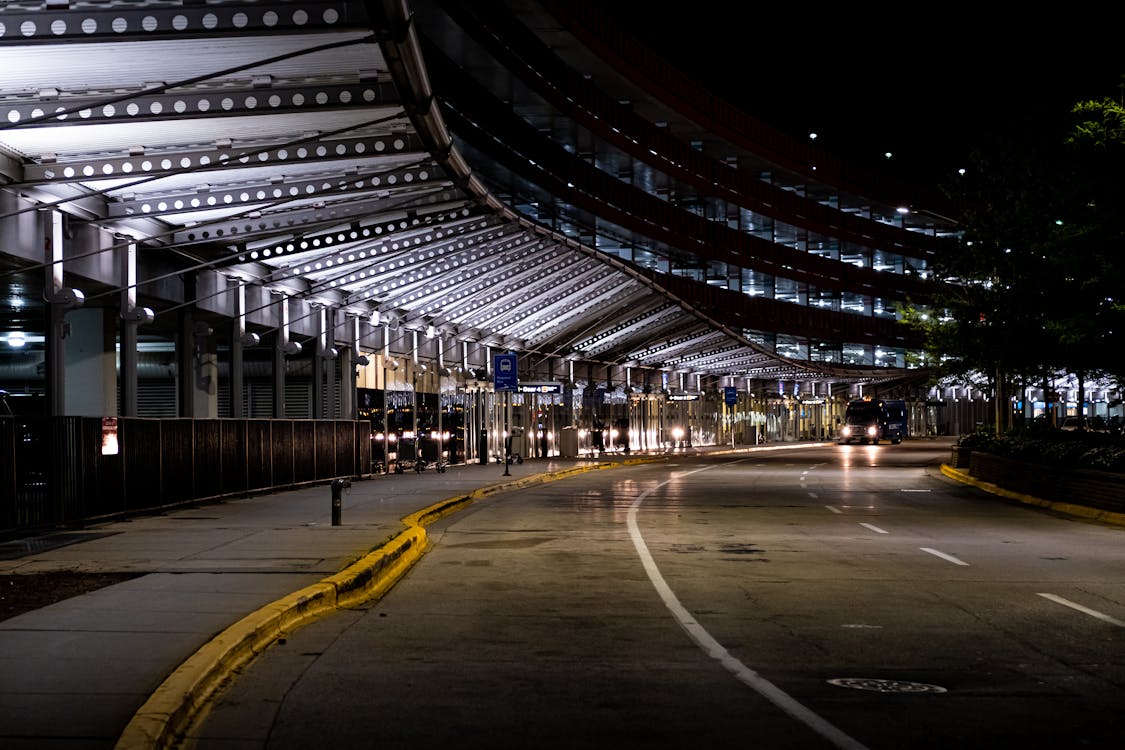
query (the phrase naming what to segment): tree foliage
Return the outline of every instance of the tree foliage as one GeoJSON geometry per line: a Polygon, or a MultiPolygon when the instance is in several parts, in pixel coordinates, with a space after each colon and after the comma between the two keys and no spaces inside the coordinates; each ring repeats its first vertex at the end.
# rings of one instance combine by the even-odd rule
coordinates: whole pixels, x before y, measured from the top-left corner
{"type": "Polygon", "coordinates": [[[1125,107],[1108,99],[1080,102],[1059,122],[1038,122],[974,151],[970,169],[948,189],[958,206],[963,233],[957,247],[935,265],[938,276],[958,282],[941,294],[936,309],[907,311],[904,320],[925,334],[927,358],[945,373],[977,371],[1027,374],[1052,370],[1125,378],[1125,123],[1125,107]]]}

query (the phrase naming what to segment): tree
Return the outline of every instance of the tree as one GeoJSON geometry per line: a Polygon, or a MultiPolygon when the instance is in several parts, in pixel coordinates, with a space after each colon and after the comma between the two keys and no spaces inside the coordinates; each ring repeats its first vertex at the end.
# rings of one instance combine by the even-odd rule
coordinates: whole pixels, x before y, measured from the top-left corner
{"type": "Polygon", "coordinates": [[[1012,376],[1030,377],[1047,369],[1077,373],[1080,383],[1093,374],[1125,378],[1125,299],[1125,170],[1125,107],[1108,100],[1081,102],[1057,121],[1042,121],[974,151],[971,169],[947,190],[958,206],[963,233],[955,248],[934,265],[937,276],[957,283],[940,293],[933,310],[908,310],[903,321],[923,332],[927,357],[946,375],[978,371],[994,376],[998,392],[1012,376]]]}

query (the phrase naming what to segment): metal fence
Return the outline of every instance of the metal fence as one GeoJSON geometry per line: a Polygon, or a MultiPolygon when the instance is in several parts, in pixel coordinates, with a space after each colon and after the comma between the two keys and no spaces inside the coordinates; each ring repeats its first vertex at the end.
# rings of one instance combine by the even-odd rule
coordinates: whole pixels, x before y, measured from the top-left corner
{"type": "Polygon", "coordinates": [[[293,419],[181,419],[54,417],[0,417],[0,534],[69,525],[194,501],[262,492],[333,479],[371,473],[371,429],[368,421],[293,419]]]}

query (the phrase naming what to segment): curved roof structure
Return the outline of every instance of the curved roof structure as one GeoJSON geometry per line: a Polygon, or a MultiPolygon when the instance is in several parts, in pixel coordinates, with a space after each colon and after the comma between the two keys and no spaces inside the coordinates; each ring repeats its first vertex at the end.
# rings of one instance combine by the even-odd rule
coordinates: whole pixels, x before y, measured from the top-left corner
{"type": "Polygon", "coordinates": [[[394,349],[409,330],[448,342],[520,352],[532,366],[558,372],[560,362],[726,378],[884,382],[908,376],[907,353],[916,344],[896,321],[896,303],[926,300],[932,291],[929,264],[957,228],[944,218],[939,198],[839,161],[761,123],[700,88],[598,14],[596,3],[530,2],[53,2],[7,3],[0,11],[0,280],[6,291],[0,339],[20,335],[30,346],[2,349],[0,385],[24,378],[43,360],[35,345],[48,335],[38,306],[80,288],[86,307],[104,307],[141,322],[141,341],[172,338],[182,331],[182,311],[265,337],[282,330],[296,342],[325,336],[353,347],[394,349]]]}

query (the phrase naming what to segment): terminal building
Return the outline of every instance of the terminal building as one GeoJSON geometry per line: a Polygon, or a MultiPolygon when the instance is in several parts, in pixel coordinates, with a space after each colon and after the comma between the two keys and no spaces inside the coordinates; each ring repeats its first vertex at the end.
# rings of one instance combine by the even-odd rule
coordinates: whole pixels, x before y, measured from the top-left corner
{"type": "Polygon", "coordinates": [[[925,304],[939,283],[930,266],[958,231],[938,193],[834,158],[803,137],[775,130],[692,80],[586,2],[185,2],[32,2],[0,8],[0,387],[13,414],[0,438],[13,466],[0,469],[5,528],[380,471],[408,460],[464,462],[711,444],[831,439],[848,400],[864,394],[907,401],[912,435],[957,434],[990,417],[983,393],[934,388],[912,363],[921,343],[899,321],[899,304],[925,304]]]}

